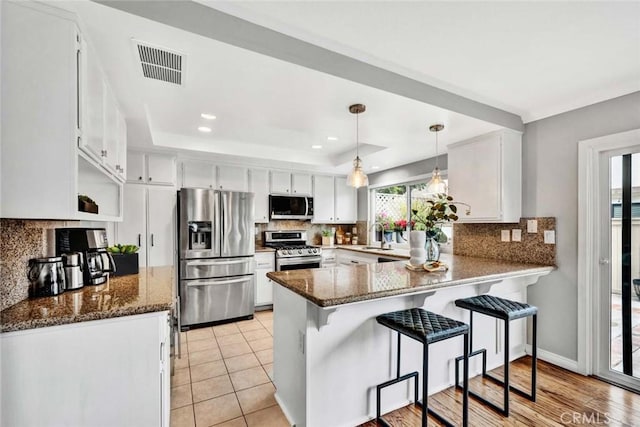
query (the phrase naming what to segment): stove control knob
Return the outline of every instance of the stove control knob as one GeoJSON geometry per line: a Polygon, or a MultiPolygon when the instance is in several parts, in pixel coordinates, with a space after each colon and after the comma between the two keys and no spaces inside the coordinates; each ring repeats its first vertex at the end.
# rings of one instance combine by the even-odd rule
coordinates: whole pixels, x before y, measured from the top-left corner
{"type": "Polygon", "coordinates": [[[292,253],[291,252],[290,250],[285,250],[284,253],[288,255],[292,253]]]}
{"type": "Polygon", "coordinates": [[[300,248],[298,251],[298,254],[302,254],[302,250],[300,248]]]}

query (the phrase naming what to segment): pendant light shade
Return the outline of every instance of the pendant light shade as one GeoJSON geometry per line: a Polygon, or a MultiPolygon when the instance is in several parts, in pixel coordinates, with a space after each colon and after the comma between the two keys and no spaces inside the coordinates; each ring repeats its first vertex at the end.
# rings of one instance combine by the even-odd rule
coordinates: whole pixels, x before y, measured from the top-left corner
{"type": "Polygon", "coordinates": [[[444,124],[434,124],[429,127],[430,132],[436,132],[436,165],[433,170],[431,180],[428,182],[426,191],[431,194],[436,194],[447,193],[447,186],[443,179],[442,179],[438,165],[438,132],[444,129],[444,124]]]}
{"type": "Polygon", "coordinates": [[[368,186],[368,177],[364,172],[362,166],[362,162],[359,156],[359,128],[358,115],[366,110],[365,104],[355,104],[348,107],[351,113],[356,115],[356,156],[353,162],[353,168],[347,178],[347,185],[357,188],[365,186],[368,186]]]}

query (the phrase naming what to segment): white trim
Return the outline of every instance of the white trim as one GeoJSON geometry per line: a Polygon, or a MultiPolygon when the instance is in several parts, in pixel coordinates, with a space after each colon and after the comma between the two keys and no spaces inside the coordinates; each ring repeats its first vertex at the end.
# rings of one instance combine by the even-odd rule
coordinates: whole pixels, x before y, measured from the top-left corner
{"type": "MultiPolygon", "coordinates": [[[[537,358],[544,361],[579,374],[583,374],[579,369],[579,365],[577,360],[573,360],[557,354],[542,349],[538,349],[537,354],[537,358]]],[[[532,353],[532,349],[530,344],[526,344],[526,354],[531,355],[532,353]]]]}
{"type": "Polygon", "coordinates": [[[600,216],[599,187],[600,178],[599,173],[599,158],[601,153],[639,144],[640,138],[640,129],[628,131],[587,140],[579,141],[578,166],[579,174],[578,205],[578,333],[577,372],[587,375],[593,374],[596,370],[597,348],[595,344],[598,334],[597,318],[599,297],[596,284],[600,269],[599,260],[601,256],[599,252],[600,245],[599,241],[601,220],[600,216]]]}

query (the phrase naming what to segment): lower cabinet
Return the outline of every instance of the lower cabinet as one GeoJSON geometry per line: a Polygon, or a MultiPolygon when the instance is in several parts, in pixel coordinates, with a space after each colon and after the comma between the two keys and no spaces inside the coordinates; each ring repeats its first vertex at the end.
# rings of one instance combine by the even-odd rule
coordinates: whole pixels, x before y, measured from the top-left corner
{"type": "Polygon", "coordinates": [[[152,313],[0,334],[0,346],[2,350],[1,404],[0,425],[28,427],[59,426],[155,426],[169,427],[170,421],[169,312],[152,313]]]}
{"type": "Polygon", "coordinates": [[[275,252],[257,252],[255,256],[256,267],[255,272],[256,277],[255,304],[256,307],[270,305],[273,303],[273,282],[265,275],[269,272],[275,271],[275,252]]]}
{"type": "Polygon", "coordinates": [[[373,264],[378,263],[380,257],[381,258],[392,259],[400,261],[401,260],[407,260],[404,258],[402,258],[384,255],[384,256],[376,254],[357,252],[351,250],[345,249],[336,249],[337,257],[337,263],[341,265],[373,264]]]}
{"type": "Polygon", "coordinates": [[[151,267],[171,265],[175,264],[176,206],[177,195],[173,188],[166,188],[126,184],[124,188],[123,221],[116,224],[116,243],[123,244],[134,244],[140,247],[139,256],[140,267],[147,266],[151,267]]]}
{"type": "Polygon", "coordinates": [[[338,266],[337,259],[336,249],[329,249],[323,248],[322,251],[322,258],[321,267],[323,268],[334,267],[338,266]]]}

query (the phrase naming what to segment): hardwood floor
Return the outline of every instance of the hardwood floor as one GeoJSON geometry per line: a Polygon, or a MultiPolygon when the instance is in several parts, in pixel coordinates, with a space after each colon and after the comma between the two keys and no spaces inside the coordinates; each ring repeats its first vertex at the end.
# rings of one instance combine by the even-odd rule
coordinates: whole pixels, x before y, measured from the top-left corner
{"type": "MultiPolygon", "coordinates": [[[[510,399],[510,416],[506,418],[498,414],[474,399],[469,398],[469,426],[576,426],[593,425],[640,426],[640,395],[619,388],[591,377],[584,377],[542,361],[538,361],[538,376],[537,399],[535,403],[511,392],[510,399]]],[[[451,388],[429,397],[429,406],[458,426],[461,422],[461,393],[451,388]]],[[[385,420],[393,426],[420,426],[421,407],[410,405],[385,415],[385,420]]],[[[529,374],[530,358],[526,357],[512,363],[511,367],[511,383],[526,391],[529,389],[529,374]]],[[[492,401],[502,404],[502,390],[494,384],[480,378],[474,378],[470,383],[470,388],[492,401]]],[[[377,426],[374,420],[360,426],[371,427],[377,426]]],[[[429,425],[441,425],[434,419],[429,416],[429,425]]],[[[501,370],[495,370],[494,375],[500,378],[501,370]]]]}

